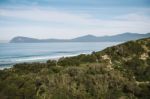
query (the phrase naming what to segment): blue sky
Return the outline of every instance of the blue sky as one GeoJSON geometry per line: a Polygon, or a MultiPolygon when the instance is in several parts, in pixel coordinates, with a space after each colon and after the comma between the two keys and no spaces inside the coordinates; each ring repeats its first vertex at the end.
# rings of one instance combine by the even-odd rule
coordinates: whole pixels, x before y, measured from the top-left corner
{"type": "Polygon", "coordinates": [[[23,36],[39,38],[72,38],[78,36],[89,34],[100,36],[105,35],[113,35],[126,32],[142,33],[146,33],[150,32],[150,0],[0,0],[0,40],[8,40],[16,36],[23,36]]]}

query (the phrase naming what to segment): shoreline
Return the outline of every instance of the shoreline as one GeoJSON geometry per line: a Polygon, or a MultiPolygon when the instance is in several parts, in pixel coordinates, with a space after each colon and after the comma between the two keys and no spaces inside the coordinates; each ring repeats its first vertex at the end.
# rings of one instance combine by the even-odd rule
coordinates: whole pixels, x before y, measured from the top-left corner
{"type": "Polygon", "coordinates": [[[100,51],[108,47],[120,44],[121,42],[116,43],[112,42],[114,43],[97,43],[93,45],[92,43],[89,48],[89,44],[85,44],[84,42],[85,45],[78,43],[80,44],[71,45],[73,44],[66,45],[63,47],[59,44],[55,45],[57,47],[52,48],[49,46],[55,46],[53,45],[55,44],[49,45],[45,44],[41,45],[37,44],[33,44],[36,46],[26,44],[22,46],[22,45],[17,46],[15,45],[12,46],[8,45],[6,46],[7,48],[4,47],[3,54],[1,54],[0,61],[0,69],[3,69],[11,67],[15,64],[19,63],[30,62],[46,62],[48,60],[58,60],[60,58],[65,57],[69,57],[76,56],[82,54],[91,54],[94,50],[95,52],[100,51]],[[10,46],[11,53],[8,49],[10,46]],[[41,47],[42,45],[42,48],[40,49],[37,48],[41,47]],[[74,47],[76,48],[73,48],[74,47]],[[69,48],[71,49],[68,49],[69,48]],[[17,53],[18,52],[20,53],[17,53]]]}
{"type": "Polygon", "coordinates": [[[80,55],[81,54],[90,54],[93,52],[88,52],[90,53],[82,53],[69,55],[57,56],[48,56],[44,58],[39,58],[34,60],[32,59],[33,60],[23,61],[17,62],[13,64],[12,62],[12,65],[0,66],[0,70],[8,69],[13,67],[13,65],[21,63],[32,63],[36,62],[40,63],[44,63],[49,60],[56,60],[57,61],[61,58],[71,57],[80,55]]]}

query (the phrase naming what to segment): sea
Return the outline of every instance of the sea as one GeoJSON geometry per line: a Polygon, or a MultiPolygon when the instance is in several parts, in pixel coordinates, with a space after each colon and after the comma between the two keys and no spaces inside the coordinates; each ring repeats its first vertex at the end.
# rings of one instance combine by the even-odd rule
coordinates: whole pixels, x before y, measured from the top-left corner
{"type": "Polygon", "coordinates": [[[116,45],[122,43],[120,42],[63,42],[61,43],[0,43],[0,69],[9,68],[13,66],[13,65],[17,63],[30,62],[45,62],[50,59],[58,59],[62,57],[66,57],[75,56],[81,54],[89,54],[93,52],[94,51],[100,51],[108,47],[116,45]]]}

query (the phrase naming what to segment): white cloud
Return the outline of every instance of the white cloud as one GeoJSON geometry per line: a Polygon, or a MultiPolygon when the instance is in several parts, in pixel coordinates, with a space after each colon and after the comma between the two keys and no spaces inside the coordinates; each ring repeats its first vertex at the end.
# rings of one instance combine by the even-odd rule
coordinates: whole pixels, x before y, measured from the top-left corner
{"type": "Polygon", "coordinates": [[[28,9],[20,10],[16,9],[12,10],[4,9],[0,9],[0,16],[8,17],[11,19],[15,18],[25,20],[23,19],[33,21],[42,22],[42,24],[38,26],[39,25],[35,26],[31,24],[22,26],[10,26],[0,27],[0,33],[4,33],[7,34],[0,37],[0,39],[6,38],[9,39],[15,36],[25,36],[41,38],[70,38],[75,37],[81,35],[91,34],[96,35],[111,35],[119,33],[128,32],[132,32],[143,33],[150,32],[150,18],[149,16],[141,15],[137,13],[132,13],[115,17],[111,19],[103,20],[99,18],[95,18],[94,15],[91,15],[87,13],[79,14],[69,13],[64,11],[52,10],[44,10],[38,9],[34,8],[36,9],[28,9]],[[45,26],[43,22],[47,22],[51,24],[51,23],[56,22],[57,24],[61,23],[65,24],[62,27],[58,25],[54,26],[48,26],[50,25],[45,26]],[[69,24],[73,26],[69,28],[69,24]]]}
{"type": "Polygon", "coordinates": [[[27,19],[33,21],[40,21],[51,22],[66,23],[75,23],[86,24],[90,21],[85,18],[90,16],[87,14],[83,15],[85,14],[81,15],[77,15],[65,12],[58,11],[46,10],[35,9],[19,10],[11,10],[1,9],[0,12],[0,16],[10,17],[12,18],[27,19]]]}
{"type": "Polygon", "coordinates": [[[64,11],[52,10],[43,10],[35,8],[31,9],[17,10],[0,9],[0,16],[2,16],[12,18],[16,18],[24,20],[25,19],[32,21],[47,22],[48,22],[65,23],[63,24],[67,23],[71,24],[86,25],[103,26],[108,25],[108,26],[113,23],[113,25],[120,23],[125,23],[125,24],[129,22],[129,25],[132,25],[132,23],[137,23],[135,22],[142,23],[149,22],[150,18],[150,16],[141,15],[137,13],[131,13],[114,17],[113,20],[103,20],[96,18],[94,18],[94,15],[86,14],[88,13],[79,14],[69,13],[64,11]]]}
{"type": "Polygon", "coordinates": [[[150,16],[146,16],[141,13],[128,13],[130,14],[122,15],[115,17],[115,19],[129,21],[140,21],[145,22],[146,20],[146,23],[149,19],[150,21],[150,16]]]}

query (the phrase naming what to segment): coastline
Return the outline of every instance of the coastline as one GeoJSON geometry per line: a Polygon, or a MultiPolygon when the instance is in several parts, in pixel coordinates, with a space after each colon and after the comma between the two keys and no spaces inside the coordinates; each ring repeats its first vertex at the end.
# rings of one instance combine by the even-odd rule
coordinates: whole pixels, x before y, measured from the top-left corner
{"type": "Polygon", "coordinates": [[[36,57],[36,59],[30,59],[29,61],[29,59],[25,61],[19,61],[15,63],[12,64],[12,65],[0,66],[0,70],[8,69],[14,67],[12,66],[16,64],[23,63],[34,63],[35,62],[44,63],[49,60],[56,60],[57,61],[61,58],[71,57],[80,55],[81,54],[90,54],[93,52],[88,52],[90,53],[84,53],[72,54],[68,55],[56,56],[49,56],[45,57],[41,58],[43,57],[39,58],[36,57]]]}
{"type": "Polygon", "coordinates": [[[57,60],[62,57],[67,57],[76,56],[82,54],[89,54],[93,52],[94,51],[100,51],[108,47],[120,44],[121,42],[113,43],[115,42],[107,43],[109,42],[105,42],[101,43],[64,43],[66,44],[58,43],[44,43],[24,44],[7,44],[2,45],[2,49],[0,53],[0,69],[3,69],[9,67],[13,67],[11,66],[18,63],[31,62],[45,62],[50,59],[53,60],[57,60]],[[54,47],[51,47],[52,46],[54,47]]]}

